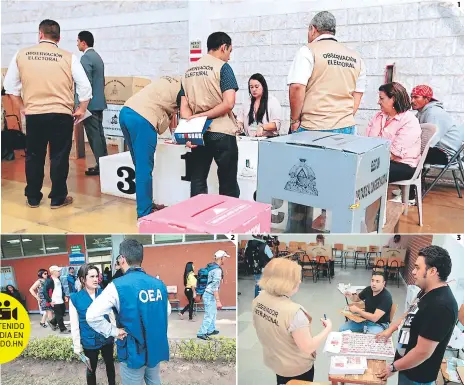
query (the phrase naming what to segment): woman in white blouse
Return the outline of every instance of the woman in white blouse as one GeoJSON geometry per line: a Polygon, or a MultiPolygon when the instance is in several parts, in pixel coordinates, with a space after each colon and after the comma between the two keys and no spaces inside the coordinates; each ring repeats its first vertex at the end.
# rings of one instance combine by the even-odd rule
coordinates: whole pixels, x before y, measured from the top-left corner
{"type": "Polygon", "coordinates": [[[255,137],[268,136],[266,137],[279,135],[281,123],[281,106],[278,100],[274,96],[269,95],[266,81],[262,74],[256,73],[250,77],[248,84],[249,84],[250,103],[249,107],[244,107],[237,118],[241,131],[247,136],[255,137]]]}

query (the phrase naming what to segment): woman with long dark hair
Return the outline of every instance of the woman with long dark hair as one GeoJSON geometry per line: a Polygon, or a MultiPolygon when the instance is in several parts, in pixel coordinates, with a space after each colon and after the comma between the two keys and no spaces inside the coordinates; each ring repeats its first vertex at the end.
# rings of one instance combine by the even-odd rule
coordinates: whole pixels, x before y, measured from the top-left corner
{"type": "Polygon", "coordinates": [[[194,301],[196,294],[196,288],[197,280],[194,273],[194,267],[193,262],[188,262],[185,267],[183,279],[185,288],[184,292],[188,300],[188,303],[179,314],[182,319],[184,314],[188,309],[189,313],[189,321],[193,321],[193,315],[194,301]]]}
{"type": "Polygon", "coordinates": [[[279,134],[281,123],[281,106],[278,100],[274,96],[269,95],[267,83],[263,75],[256,73],[251,76],[249,80],[248,85],[250,100],[249,108],[245,106],[237,118],[240,127],[246,136],[275,136],[279,134]]]}
{"type": "MultiPolygon", "coordinates": [[[[116,385],[115,378],[115,370],[113,353],[114,351],[114,337],[107,338],[90,327],[86,320],[86,314],[88,309],[94,300],[101,294],[102,290],[98,288],[99,284],[99,270],[95,265],[89,264],[85,264],[80,267],[77,277],[81,284],[81,289],[76,293],[72,293],[69,302],[69,309],[71,325],[71,330],[74,352],[79,355],[83,352],[89,361],[91,369],[87,368],[87,385],[96,385],[96,373],[98,358],[100,351],[106,366],[106,371],[109,385],[116,385]]],[[[104,317],[109,321],[109,316],[104,317]]]]}
{"type": "Polygon", "coordinates": [[[50,321],[53,317],[53,307],[49,305],[45,299],[43,292],[43,287],[48,276],[48,271],[45,269],[39,269],[37,274],[38,278],[30,288],[29,291],[33,297],[37,299],[39,307],[40,314],[42,314],[42,318],[40,324],[43,328],[47,328],[46,321],[50,321]]]}

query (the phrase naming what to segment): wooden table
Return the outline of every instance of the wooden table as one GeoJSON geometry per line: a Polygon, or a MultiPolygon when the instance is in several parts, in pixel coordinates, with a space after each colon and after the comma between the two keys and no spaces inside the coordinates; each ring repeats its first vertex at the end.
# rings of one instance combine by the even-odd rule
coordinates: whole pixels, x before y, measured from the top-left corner
{"type": "Polygon", "coordinates": [[[386,385],[386,381],[384,381],[377,377],[377,375],[381,370],[385,368],[386,362],[385,360],[373,360],[367,359],[368,368],[363,375],[329,375],[329,381],[331,381],[332,385],[336,385],[339,383],[350,384],[373,385],[386,385]]]}

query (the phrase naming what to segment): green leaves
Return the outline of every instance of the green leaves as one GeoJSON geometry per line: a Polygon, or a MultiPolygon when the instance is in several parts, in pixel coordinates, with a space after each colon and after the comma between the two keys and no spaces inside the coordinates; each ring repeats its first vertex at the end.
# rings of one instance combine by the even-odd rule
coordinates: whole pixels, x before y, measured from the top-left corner
{"type": "MultiPolygon", "coordinates": [[[[221,337],[213,338],[204,342],[196,339],[184,340],[169,340],[171,358],[183,359],[189,361],[219,361],[231,363],[235,363],[236,359],[236,338],[230,338],[221,337]]],[[[49,336],[45,338],[36,338],[31,340],[22,354],[23,357],[59,361],[67,361],[80,360],[73,351],[71,338],[53,336],[49,336]]],[[[116,349],[114,349],[114,356],[116,359],[116,349]]]]}

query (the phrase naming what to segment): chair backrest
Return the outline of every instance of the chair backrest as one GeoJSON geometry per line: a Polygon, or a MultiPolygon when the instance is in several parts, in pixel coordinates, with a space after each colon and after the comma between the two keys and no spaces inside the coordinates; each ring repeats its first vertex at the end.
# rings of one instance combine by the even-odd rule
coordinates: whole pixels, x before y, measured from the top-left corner
{"type": "Polygon", "coordinates": [[[343,249],[344,245],[342,244],[334,244],[333,248],[338,251],[343,251],[343,249]]]}
{"type": "Polygon", "coordinates": [[[292,241],[291,242],[290,240],[288,249],[290,252],[294,252],[298,250],[298,242],[292,241]]]}
{"type": "Polygon", "coordinates": [[[389,267],[398,268],[402,266],[404,261],[404,259],[400,257],[390,257],[388,260],[388,265],[389,267]]]}
{"type": "Polygon", "coordinates": [[[278,246],[278,251],[283,252],[283,251],[287,251],[287,246],[285,242],[280,242],[278,246]]]}
{"type": "Polygon", "coordinates": [[[377,246],[369,246],[369,252],[379,252],[380,250],[381,249],[377,246]]]}
{"type": "Polygon", "coordinates": [[[414,174],[411,180],[415,180],[419,178],[421,174],[426,157],[431,143],[437,133],[437,129],[436,125],[428,123],[422,123],[421,126],[421,156],[418,165],[414,174]]]}
{"type": "Polygon", "coordinates": [[[392,323],[395,314],[397,309],[397,304],[392,304],[390,315],[390,323],[392,323]]]}
{"type": "Polygon", "coordinates": [[[298,248],[301,250],[306,250],[307,244],[306,242],[298,242],[298,248]]]}
{"type": "Polygon", "coordinates": [[[357,246],[356,251],[363,253],[367,252],[367,247],[358,247],[357,246]]]}
{"type": "Polygon", "coordinates": [[[317,246],[318,244],[314,242],[310,242],[309,245],[310,246],[317,246]]]}
{"type": "Polygon", "coordinates": [[[302,266],[310,265],[312,263],[312,259],[310,255],[306,254],[299,256],[299,260],[302,266]]]}
{"type": "Polygon", "coordinates": [[[329,262],[329,258],[328,256],[318,255],[320,256],[316,256],[316,263],[321,264],[327,264],[329,262]]]}
{"type": "Polygon", "coordinates": [[[374,261],[374,268],[382,268],[386,266],[387,266],[388,260],[388,258],[382,257],[376,257],[374,261]]]}

